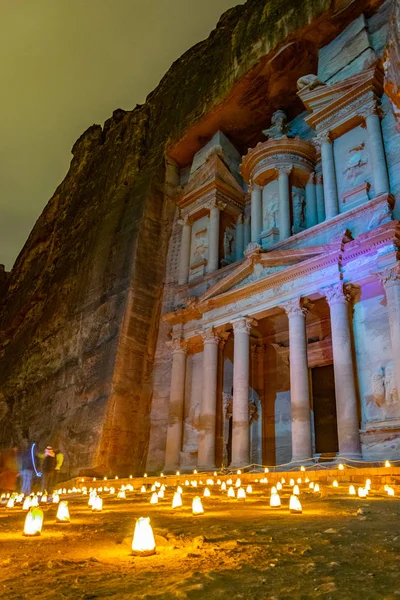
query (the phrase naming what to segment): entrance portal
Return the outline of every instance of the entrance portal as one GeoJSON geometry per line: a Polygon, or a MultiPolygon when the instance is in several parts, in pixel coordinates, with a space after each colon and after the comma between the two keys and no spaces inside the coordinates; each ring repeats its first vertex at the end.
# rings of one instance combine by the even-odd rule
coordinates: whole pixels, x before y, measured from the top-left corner
{"type": "Polygon", "coordinates": [[[336,454],[338,451],[338,443],[337,422],[334,377],[333,364],[328,366],[316,367],[312,369],[312,383],[315,437],[315,450],[316,454],[336,454]]]}

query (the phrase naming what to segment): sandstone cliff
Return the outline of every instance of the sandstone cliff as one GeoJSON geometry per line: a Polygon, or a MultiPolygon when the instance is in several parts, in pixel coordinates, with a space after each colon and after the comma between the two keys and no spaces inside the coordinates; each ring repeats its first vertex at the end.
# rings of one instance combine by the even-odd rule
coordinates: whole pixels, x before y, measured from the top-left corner
{"type": "Polygon", "coordinates": [[[142,472],[147,454],[152,383],[152,366],[159,322],[167,249],[175,206],[164,190],[165,152],[183,166],[217,129],[223,130],[242,151],[255,141],[282,98],[292,94],[294,113],[298,108],[295,85],[297,77],[314,71],[318,48],[332,39],[348,22],[368,7],[372,10],[381,3],[373,0],[301,0],[250,0],[224,14],[209,38],[193,47],[175,62],[145,103],[131,111],[116,110],[104,126],[92,125],[75,144],[69,172],[39,218],[7,280],[7,288],[0,297],[0,444],[7,445],[25,438],[42,443],[61,444],[72,472],[93,466],[98,472],[127,473],[142,472]]]}

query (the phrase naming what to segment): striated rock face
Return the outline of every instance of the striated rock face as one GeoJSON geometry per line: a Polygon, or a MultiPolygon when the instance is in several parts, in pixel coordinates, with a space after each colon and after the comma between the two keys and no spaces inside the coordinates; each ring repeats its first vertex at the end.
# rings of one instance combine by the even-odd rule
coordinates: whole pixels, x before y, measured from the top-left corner
{"type": "Polygon", "coordinates": [[[385,64],[386,77],[385,90],[391,101],[398,124],[399,129],[400,111],[400,0],[395,0],[393,4],[393,9],[390,21],[388,39],[388,43],[385,64]]]}
{"type": "Polygon", "coordinates": [[[70,170],[39,218],[7,280],[0,271],[0,445],[18,443],[24,438],[43,444],[59,445],[64,451],[71,473],[90,468],[99,473],[141,473],[145,465],[148,447],[153,365],[163,294],[168,244],[176,208],[169,187],[165,188],[165,153],[183,168],[214,133],[222,129],[242,151],[254,144],[282,98],[293,94],[293,115],[300,110],[295,87],[298,77],[315,71],[318,48],[325,44],[362,11],[380,4],[377,0],[302,0],[301,5],[293,0],[252,0],[225,13],[208,39],[191,48],[171,68],[144,104],[129,112],[118,109],[103,127],[94,124],[75,142],[70,170]]]}

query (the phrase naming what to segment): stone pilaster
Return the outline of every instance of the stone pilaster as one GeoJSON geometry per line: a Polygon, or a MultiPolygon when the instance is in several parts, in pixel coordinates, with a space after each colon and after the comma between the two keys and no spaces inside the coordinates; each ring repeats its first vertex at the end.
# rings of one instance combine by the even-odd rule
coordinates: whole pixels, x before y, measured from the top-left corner
{"type": "Polygon", "coordinates": [[[259,243],[262,229],[262,187],[255,184],[250,185],[251,195],[251,242],[259,243]]]}
{"type": "Polygon", "coordinates": [[[317,208],[318,224],[324,221],[326,217],[325,209],[324,196],[323,179],[321,175],[317,175],[316,180],[316,192],[317,208]]]}
{"type": "Polygon", "coordinates": [[[245,217],[244,222],[244,251],[246,250],[248,246],[251,241],[251,230],[250,217],[245,217]]]}
{"type": "Polygon", "coordinates": [[[210,212],[209,217],[208,244],[208,258],[207,271],[210,273],[219,269],[219,243],[220,221],[220,211],[225,208],[225,204],[213,200],[209,207],[210,212]]]}
{"type": "Polygon", "coordinates": [[[292,166],[285,166],[278,169],[279,193],[279,220],[280,240],[284,240],[291,236],[290,200],[290,175],[292,171],[292,166]]]}
{"type": "Polygon", "coordinates": [[[236,224],[236,261],[242,260],[245,247],[244,244],[244,218],[242,214],[240,214],[237,219],[236,224]]]}
{"type": "Polygon", "coordinates": [[[185,340],[177,339],[167,344],[172,348],[172,366],[170,396],[168,426],[164,470],[167,472],[174,472],[180,467],[180,455],[182,442],[184,409],[187,345],[185,340]]]}
{"type": "Polygon", "coordinates": [[[306,185],[305,191],[306,197],[306,227],[308,228],[312,227],[318,223],[317,202],[316,188],[315,181],[315,173],[311,173],[306,185]]]}
{"type": "Polygon", "coordinates": [[[394,267],[390,267],[378,274],[378,276],[384,288],[386,296],[392,351],[392,355],[395,367],[396,381],[399,398],[400,398],[400,263],[397,263],[394,267]]]}
{"type": "Polygon", "coordinates": [[[181,221],[182,227],[182,232],[180,252],[179,260],[178,277],[178,284],[183,285],[188,282],[189,272],[190,258],[191,236],[191,231],[192,229],[190,220],[187,218],[181,221]]]}
{"type": "Polygon", "coordinates": [[[371,109],[366,113],[365,118],[368,138],[369,154],[372,162],[371,171],[374,183],[375,196],[386,193],[389,193],[389,183],[387,167],[381,128],[381,124],[377,106],[375,105],[369,108],[371,109]]]}
{"type": "Polygon", "coordinates": [[[321,152],[323,175],[324,194],[326,218],[329,219],[339,214],[339,208],[337,186],[334,157],[333,148],[333,143],[329,135],[329,134],[319,137],[319,139],[321,146],[321,152]]]}
{"type": "Polygon", "coordinates": [[[234,339],[233,392],[232,435],[232,467],[242,467],[249,464],[250,441],[249,420],[249,342],[251,327],[255,322],[253,318],[244,317],[233,321],[234,339]]]}
{"type": "Polygon", "coordinates": [[[339,283],[322,290],[325,295],[330,308],[333,360],[337,416],[339,451],[340,456],[356,459],[361,459],[361,449],[359,429],[358,407],[355,377],[355,368],[353,356],[352,339],[349,316],[349,303],[351,299],[348,286],[339,283]]]}
{"type": "Polygon", "coordinates": [[[216,434],[217,383],[218,369],[218,346],[220,339],[211,327],[202,333],[204,345],[203,360],[203,390],[201,407],[198,458],[198,465],[200,470],[213,470],[215,466],[216,434]]]}
{"type": "Polygon", "coordinates": [[[283,307],[289,318],[289,345],[290,367],[290,387],[292,422],[292,462],[302,462],[312,457],[312,446],[310,412],[309,375],[308,373],[307,350],[306,320],[307,310],[305,301],[299,297],[286,303],[283,307]]]}

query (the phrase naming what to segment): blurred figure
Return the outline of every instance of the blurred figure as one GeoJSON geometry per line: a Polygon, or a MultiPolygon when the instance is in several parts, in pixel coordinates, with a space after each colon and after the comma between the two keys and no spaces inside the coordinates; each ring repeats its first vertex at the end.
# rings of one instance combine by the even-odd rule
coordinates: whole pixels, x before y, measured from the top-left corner
{"type": "Polygon", "coordinates": [[[44,455],[42,462],[42,469],[41,489],[42,493],[45,491],[50,494],[53,490],[53,485],[55,468],[56,464],[55,452],[51,446],[47,446],[45,450],[44,455]]]}
{"type": "Polygon", "coordinates": [[[16,490],[16,482],[18,473],[17,458],[17,453],[18,451],[17,446],[9,449],[4,449],[0,454],[0,490],[6,492],[12,492],[16,490]]]}
{"type": "Polygon", "coordinates": [[[56,449],[55,452],[56,464],[55,469],[54,480],[53,484],[54,486],[58,484],[60,482],[61,478],[61,469],[64,463],[64,456],[59,449],[56,449]]]}
{"type": "Polygon", "coordinates": [[[32,483],[34,468],[30,446],[27,442],[22,447],[18,459],[19,465],[19,469],[21,481],[21,492],[26,496],[30,495],[32,490],[32,483]]]}

